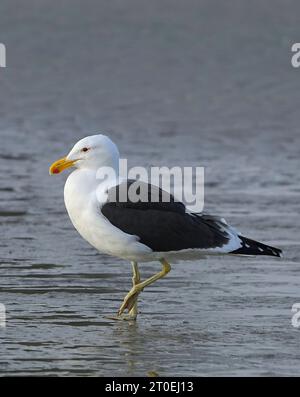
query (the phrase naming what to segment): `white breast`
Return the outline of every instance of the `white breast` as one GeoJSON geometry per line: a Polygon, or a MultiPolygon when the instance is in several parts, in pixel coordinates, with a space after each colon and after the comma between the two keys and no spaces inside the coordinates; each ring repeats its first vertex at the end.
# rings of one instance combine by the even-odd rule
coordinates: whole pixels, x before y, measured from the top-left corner
{"type": "Polygon", "coordinates": [[[98,250],[108,254],[131,260],[136,260],[145,259],[152,251],[150,248],[138,242],[138,239],[134,236],[124,233],[114,226],[102,215],[101,210],[102,205],[106,202],[106,190],[110,183],[107,181],[99,186],[99,181],[97,181],[95,172],[84,169],[78,169],[73,172],[66,181],[64,192],[65,204],[70,218],[74,226],[83,238],[98,250]]]}

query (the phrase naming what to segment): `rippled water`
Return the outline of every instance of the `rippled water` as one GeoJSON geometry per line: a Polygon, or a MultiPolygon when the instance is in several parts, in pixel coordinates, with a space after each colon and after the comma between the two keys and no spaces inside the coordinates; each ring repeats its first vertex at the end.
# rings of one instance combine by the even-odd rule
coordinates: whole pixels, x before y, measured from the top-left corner
{"type": "MultiPolygon", "coordinates": [[[[0,132],[1,136],[0,213],[1,240],[0,263],[0,302],[7,306],[7,326],[0,329],[0,373],[7,375],[82,375],[145,376],[151,370],[161,375],[300,375],[299,331],[291,326],[291,305],[300,301],[299,276],[299,154],[300,144],[299,129],[300,71],[290,66],[290,43],[299,40],[299,2],[253,1],[187,1],[65,1],[60,5],[49,2],[2,0],[0,7],[0,42],[6,43],[8,69],[0,69],[0,132]],[[48,177],[48,164],[65,154],[77,139],[97,131],[104,131],[113,138],[131,165],[197,165],[206,167],[205,211],[223,216],[246,235],[280,247],[285,251],[285,259],[224,257],[176,264],[167,278],[146,289],[140,297],[140,317],[136,324],[109,321],[105,316],[116,312],[131,283],[131,264],[98,253],[78,236],[68,219],[63,202],[63,186],[66,175],[53,178],[48,177]]],[[[159,269],[157,263],[141,265],[143,278],[159,269]]]]}

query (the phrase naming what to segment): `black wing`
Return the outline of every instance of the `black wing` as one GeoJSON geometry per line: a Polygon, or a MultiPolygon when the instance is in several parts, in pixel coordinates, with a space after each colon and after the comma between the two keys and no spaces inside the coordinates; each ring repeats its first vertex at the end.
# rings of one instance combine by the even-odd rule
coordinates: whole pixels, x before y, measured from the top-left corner
{"type": "Polygon", "coordinates": [[[198,248],[203,249],[210,248],[221,247],[228,242],[229,238],[228,234],[218,218],[202,215],[186,213],[184,204],[176,201],[172,195],[155,186],[139,181],[129,180],[115,187],[111,188],[108,192],[108,201],[101,209],[104,216],[115,226],[127,234],[135,235],[139,237],[140,242],[150,247],[153,251],[160,252],[175,251],[192,248],[198,248]],[[132,195],[135,190],[137,199],[132,200],[132,195]],[[126,192],[131,194],[126,195],[126,192]]]}
{"type": "Polygon", "coordinates": [[[282,250],[259,242],[239,235],[239,237],[241,241],[241,246],[240,248],[236,250],[231,252],[232,254],[245,255],[263,255],[281,257],[282,253],[282,250]]]}

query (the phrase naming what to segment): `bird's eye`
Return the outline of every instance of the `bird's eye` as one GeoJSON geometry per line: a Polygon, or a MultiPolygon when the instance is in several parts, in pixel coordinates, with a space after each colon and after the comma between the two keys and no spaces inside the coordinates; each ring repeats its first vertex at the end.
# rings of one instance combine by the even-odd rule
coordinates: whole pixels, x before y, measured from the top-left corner
{"type": "Polygon", "coordinates": [[[89,149],[87,147],[83,147],[85,148],[81,149],[82,152],[87,152],[89,149]]]}

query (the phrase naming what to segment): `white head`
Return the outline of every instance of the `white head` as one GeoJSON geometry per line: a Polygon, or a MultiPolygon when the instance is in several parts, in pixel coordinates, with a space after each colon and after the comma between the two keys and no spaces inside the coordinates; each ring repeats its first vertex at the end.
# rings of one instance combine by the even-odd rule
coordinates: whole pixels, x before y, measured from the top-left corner
{"type": "Polygon", "coordinates": [[[107,136],[99,134],[100,135],[95,135],[86,137],[77,142],[67,156],[59,160],[52,164],[49,171],[51,175],[60,173],[64,170],[73,166],[80,169],[82,168],[95,170],[96,171],[101,167],[111,167],[115,170],[118,170],[119,152],[117,147],[107,136]]]}

